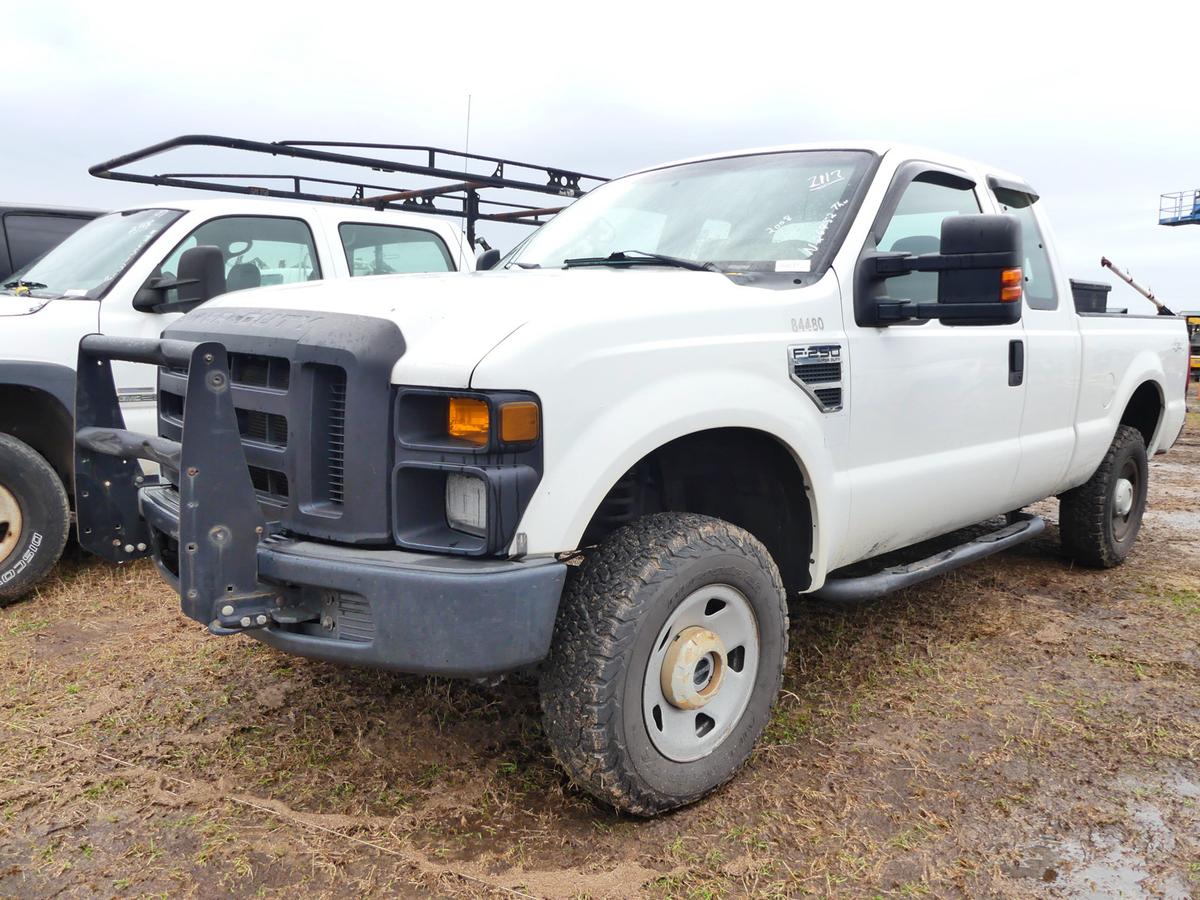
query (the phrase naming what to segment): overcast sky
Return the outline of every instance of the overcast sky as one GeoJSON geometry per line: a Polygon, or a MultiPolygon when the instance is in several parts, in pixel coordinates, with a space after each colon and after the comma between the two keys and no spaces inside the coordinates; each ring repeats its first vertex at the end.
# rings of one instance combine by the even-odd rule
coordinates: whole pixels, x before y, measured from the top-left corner
{"type": "MultiPolygon", "coordinates": [[[[86,175],[88,165],[177,134],[207,132],[261,139],[334,139],[463,146],[468,95],[472,96],[471,150],[610,175],[688,155],[779,143],[872,138],[927,144],[1025,175],[1042,196],[1072,277],[1114,281],[1097,263],[1103,253],[1130,270],[1169,304],[1200,309],[1200,225],[1166,229],[1156,224],[1160,193],[1200,187],[1200,127],[1195,60],[1200,8],[1191,2],[1102,4],[891,2],[566,3],[331,3],[75,4],[41,0],[5,7],[6,67],[0,86],[0,112],[8,128],[0,173],[0,199],[112,207],[179,195],[172,190],[101,181],[86,175]]],[[[1115,306],[1145,304],[1120,283],[1110,295],[1115,306]]]]}

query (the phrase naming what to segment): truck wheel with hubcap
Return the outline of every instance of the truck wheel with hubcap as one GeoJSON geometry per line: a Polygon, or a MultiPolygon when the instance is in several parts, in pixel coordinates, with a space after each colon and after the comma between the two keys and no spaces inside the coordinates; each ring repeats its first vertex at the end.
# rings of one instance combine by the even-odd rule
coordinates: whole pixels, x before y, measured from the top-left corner
{"type": "Polygon", "coordinates": [[[1086,565],[1103,568],[1116,566],[1125,560],[1137,537],[1146,503],[1148,487],[1148,464],[1146,447],[1142,434],[1136,429],[1122,424],[1099,467],[1088,482],[1060,496],[1060,532],[1063,548],[1072,559],[1086,565]]]}
{"type": "Polygon", "coordinates": [[[615,532],[571,574],[559,611],[551,653],[543,667],[540,686],[545,729],[556,758],[576,784],[619,810],[649,816],[695,801],[727,781],[742,766],[766,724],[781,685],[787,650],[787,607],[778,568],[763,545],[749,533],[726,522],[696,514],[662,513],[644,518],[615,532]]]}
{"type": "Polygon", "coordinates": [[[0,434],[0,605],[20,597],[44,577],[60,558],[67,539],[70,525],[70,509],[65,489],[57,474],[44,457],[23,442],[7,434],[0,434]]]}

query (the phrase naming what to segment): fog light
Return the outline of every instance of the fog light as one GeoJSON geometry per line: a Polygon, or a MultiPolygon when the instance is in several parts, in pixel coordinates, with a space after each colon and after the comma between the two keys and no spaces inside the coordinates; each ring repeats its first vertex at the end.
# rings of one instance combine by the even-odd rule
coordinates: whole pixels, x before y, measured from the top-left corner
{"type": "Polygon", "coordinates": [[[483,479],[471,475],[448,473],[446,480],[446,513],[447,523],[453,529],[484,538],[487,533],[487,487],[483,479]]]}

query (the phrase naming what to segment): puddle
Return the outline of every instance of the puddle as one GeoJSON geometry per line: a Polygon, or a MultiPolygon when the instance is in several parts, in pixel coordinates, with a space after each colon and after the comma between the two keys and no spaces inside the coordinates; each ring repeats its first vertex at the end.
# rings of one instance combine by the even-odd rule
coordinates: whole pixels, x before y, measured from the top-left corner
{"type": "MultiPolygon", "coordinates": [[[[1019,877],[1035,878],[1057,895],[1098,900],[1141,900],[1145,898],[1163,898],[1167,900],[1189,900],[1192,895],[1183,879],[1172,873],[1152,877],[1147,856],[1116,834],[1097,832],[1086,841],[1075,839],[1047,839],[1040,845],[1033,847],[1013,873],[1019,877]]],[[[1154,807],[1147,805],[1133,814],[1139,826],[1146,826],[1155,835],[1149,848],[1151,853],[1166,852],[1174,845],[1174,836],[1162,821],[1161,813],[1154,807]],[[1154,847],[1154,839],[1165,843],[1154,847]]]]}
{"type": "Polygon", "coordinates": [[[1200,782],[1186,773],[1177,770],[1144,777],[1125,776],[1116,779],[1115,790],[1131,795],[1127,805],[1129,833],[1122,829],[1105,829],[1092,832],[1085,837],[1047,835],[1037,844],[1028,848],[1019,864],[1011,872],[1016,877],[1038,882],[1042,893],[1058,896],[1104,900],[1139,900],[1143,898],[1166,898],[1170,900],[1186,900],[1193,896],[1190,884],[1182,874],[1164,870],[1164,865],[1179,848],[1176,831],[1167,821],[1163,811],[1181,802],[1189,806],[1200,798],[1200,782]]]}

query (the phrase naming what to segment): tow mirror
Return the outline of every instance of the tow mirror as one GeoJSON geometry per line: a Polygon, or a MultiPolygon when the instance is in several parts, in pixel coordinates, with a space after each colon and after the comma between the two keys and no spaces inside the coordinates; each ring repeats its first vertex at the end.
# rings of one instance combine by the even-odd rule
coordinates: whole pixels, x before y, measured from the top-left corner
{"type": "Polygon", "coordinates": [[[939,319],[946,325],[1003,325],[1019,322],[1022,310],[1023,262],[1019,221],[1013,216],[980,214],[948,217],[942,222],[940,252],[920,255],[900,254],[879,254],[866,262],[874,267],[874,278],[880,280],[913,272],[934,272],[938,274],[937,303],[916,302],[882,297],[877,304],[877,326],[901,321],[939,319]]]}
{"type": "Polygon", "coordinates": [[[173,278],[152,278],[138,291],[133,300],[133,308],[145,312],[186,312],[226,291],[224,257],[219,247],[202,245],[187,249],[180,257],[177,276],[173,278]],[[169,301],[165,300],[167,291],[173,289],[178,291],[177,299],[169,301]]]}
{"type": "Polygon", "coordinates": [[[476,261],[476,271],[485,271],[494,268],[501,258],[501,254],[498,249],[488,248],[478,255],[476,261]]]}

